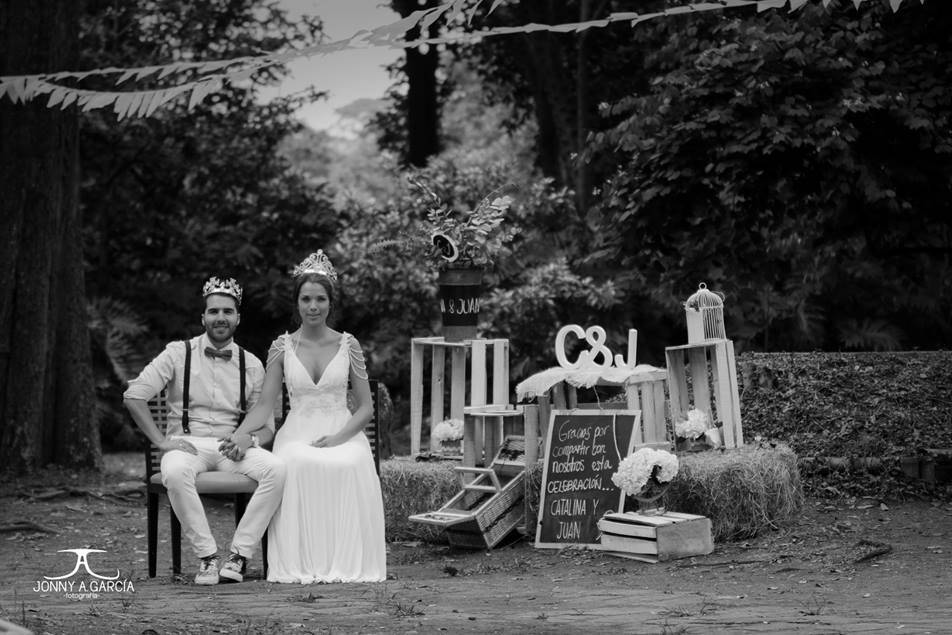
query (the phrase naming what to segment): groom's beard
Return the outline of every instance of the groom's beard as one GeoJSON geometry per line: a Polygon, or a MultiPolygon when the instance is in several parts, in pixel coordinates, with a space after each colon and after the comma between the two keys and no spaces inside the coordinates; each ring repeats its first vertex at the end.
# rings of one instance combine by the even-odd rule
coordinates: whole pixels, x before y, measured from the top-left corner
{"type": "Polygon", "coordinates": [[[233,339],[237,325],[232,325],[226,322],[215,322],[211,324],[206,324],[206,334],[211,343],[217,347],[221,347],[228,344],[233,339]]]}

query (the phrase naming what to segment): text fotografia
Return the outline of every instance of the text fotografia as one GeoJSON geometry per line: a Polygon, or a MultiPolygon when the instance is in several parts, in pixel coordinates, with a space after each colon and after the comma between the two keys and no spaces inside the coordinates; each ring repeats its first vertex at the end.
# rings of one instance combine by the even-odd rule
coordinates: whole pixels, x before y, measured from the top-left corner
{"type": "Polygon", "coordinates": [[[119,580],[101,580],[93,579],[88,581],[82,580],[78,581],[72,580],[48,580],[36,581],[33,591],[40,593],[63,593],[65,598],[77,600],[88,599],[99,599],[101,593],[135,593],[133,581],[127,579],[119,580]]]}
{"type": "Polygon", "coordinates": [[[119,579],[119,570],[113,575],[103,575],[94,571],[90,566],[89,559],[90,554],[106,553],[104,550],[83,548],[59,550],[59,553],[71,553],[75,555],[76,559],[72,570],[63,575],[53,576],[44,576],[45,580],[37,580],[33,589],[35,593],[63,593],[64,597],[71,600],[99,599],[102,593],[135,593],[133,582],[127,579],[119,579]],[[79,569],[85,569],[85,575],[92,579],[72,579],[78,574],[82,575],[79,569]]]}

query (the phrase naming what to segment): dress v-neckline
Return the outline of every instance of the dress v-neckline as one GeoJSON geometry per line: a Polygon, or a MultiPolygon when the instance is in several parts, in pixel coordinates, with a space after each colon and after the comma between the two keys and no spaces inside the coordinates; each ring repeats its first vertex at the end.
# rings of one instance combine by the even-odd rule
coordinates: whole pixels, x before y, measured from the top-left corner
{"type": "Polygon", "coordinates": [[[292,351],[293,357],[298,361],[299,365],[313,386],[318,387],[329,369],[339,355],[345,339],[345,334],[342,333],[338,344],[338,348],[321,372],[317,380],[314,380],[308,368],[299,357],[297,353],[297,349],[300,343],[300,337],[298,337],[292,351]]]}

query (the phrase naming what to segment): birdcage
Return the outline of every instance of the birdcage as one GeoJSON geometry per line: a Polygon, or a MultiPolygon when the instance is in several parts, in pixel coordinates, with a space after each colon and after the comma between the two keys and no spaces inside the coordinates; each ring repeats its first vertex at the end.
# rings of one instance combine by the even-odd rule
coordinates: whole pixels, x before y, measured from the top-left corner
{"type": "Polygon", "coordinates": [[[706,284],[703,282],[699,284],[698,291],[691,295],[684,304],[686,316],[688,336],[688,343],[695,343],[718,339],[726,339],[723,314],[723,295],[708,290],[706,284]]]}

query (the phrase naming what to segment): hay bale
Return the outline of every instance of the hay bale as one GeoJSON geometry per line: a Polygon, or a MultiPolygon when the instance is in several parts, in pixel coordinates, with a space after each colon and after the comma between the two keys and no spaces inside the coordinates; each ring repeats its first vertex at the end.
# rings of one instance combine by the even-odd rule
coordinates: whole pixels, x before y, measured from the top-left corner
{"type": "Polygon", "coordinates": [[[760,447],[751,445],[721,452],[711,451],[678,455],[682,466],[664,499],[668,509],[707,516],[712,520],[712,533],[715,540],[726,541],[750,538],[791,520],[802,508],[804,495],[795,453],[786,445],[760,447]]]}
{"type": "Polygon", "coordinates": [[[395,458],[381,462],[381,483],[385,512],[386,534],[388,541],[417,540],[446,543],[447,539],[443,530],[438,527],[408,520],[408,516],[437,510],[460,491],[459,479],[453,469],[456,463],[448,461],[432,462],[419,462],[406,458],[395,458]]]}
{"type": "MultiPolygon", "coordinates": [[[[730,450],[679,454],[680,470],[664,499],[669,510],[708,516],[712,522],[712,533],[715,540],[726,541],[750,538],[792,520],[802,507],[804,496],[795,453],[785,444],[762,447],[750,445],[730,450]]],[[[543,468],[541,462],[528,470],[526,492],[526,527],[534,530],[537,522],[543,468]]],[[[626,509],[633,510],[637,507],[632,501],[626,509]]]]}
{"type": "Polygon", "coordinates": [[[543,473],[543,462],[539,461],[534,466],[530,466],[527,470],[525,494],[525,522],[526,532],[530,539],[534,540],[538,521],[538,515],[543,473]]]}
{"type": "MultiPolygon", "coordinates": [[[[751,538],[792,520],[802,507],[804,495],[795,453],[787,445],[763,446],[749,445],[730,450],[679,454],[680,470],[664,498],[668,509],[707,516],[712,520],[712,534],[716,541],[727,541],[751,538]]],[[[403,458],[384,461],[381,465],[381,481],[384,498],[388,540],[417,540],[446,543],[447,539],[442,528],[406,520],[409,515],[437,510],[460,491],[459,480],[453,468],[454,462],[417,462],[403,458]]],[[[541,461],[527,471],[525,499],[526,527],[530,538],[534,538],[537,520],[543,468],[541,461]]]]}

